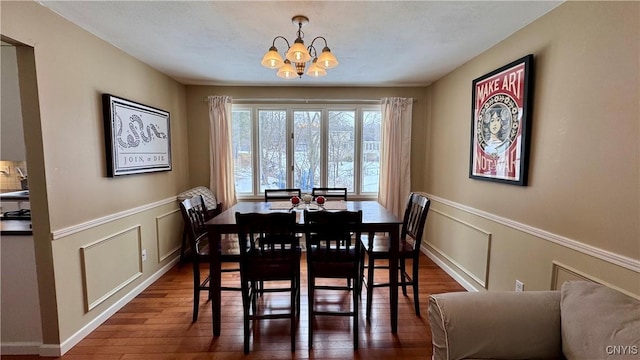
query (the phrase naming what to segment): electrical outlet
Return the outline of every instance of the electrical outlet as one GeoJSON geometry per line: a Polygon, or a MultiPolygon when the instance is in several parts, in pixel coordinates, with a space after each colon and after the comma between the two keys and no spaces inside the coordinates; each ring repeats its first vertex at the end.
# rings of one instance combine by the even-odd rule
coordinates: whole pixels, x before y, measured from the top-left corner
{"type": "Polygon", "coordinates": [[[524,290],[524,283],[522,281],[518,280],[516,280],[515,285],[515,291],[518,292],[523,292],[524,290]]]}
{"type": "Polygon", "coordinates": [[[143,262],[147,260],[147,253],[146,249],[143,249],[142,252],[142,256],[141,254],[142,260],[143,262]]]}

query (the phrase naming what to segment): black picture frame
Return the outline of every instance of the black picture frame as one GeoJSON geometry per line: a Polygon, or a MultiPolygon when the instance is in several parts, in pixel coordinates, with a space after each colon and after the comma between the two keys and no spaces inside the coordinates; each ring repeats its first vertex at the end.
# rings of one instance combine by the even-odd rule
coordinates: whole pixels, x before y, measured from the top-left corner
{"type": "Polygon", "coordinates": [[[170,112],[145,105],[106,93],[102,94],[107,173],[108,177],[134,174],[169,171],[172,169],[171,152],[170,112]]]}
{"type": "Polygon", "coordinates": [[[527,186],[531,121],[533,65],[534,58],[533,54],[529,54],[493,71],[473,80],[472,85],[472,105],[469,174],[469,178],[522,186],[527,186]]]}

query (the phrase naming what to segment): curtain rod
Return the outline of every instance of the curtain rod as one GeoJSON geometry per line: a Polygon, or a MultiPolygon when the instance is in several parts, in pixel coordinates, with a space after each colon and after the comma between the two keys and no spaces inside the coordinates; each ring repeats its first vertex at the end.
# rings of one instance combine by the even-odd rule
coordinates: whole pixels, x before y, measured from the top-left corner
{"type": "MultiPolygon", "coordinates": [[[[339,104],[337,103],[354,104],[381,104],[381,99],[337,99],[315,98],[311,99],[293,98],[233,98],[233,103],[258,103],[262,104],[269,103],[275,104],[276,103],[303,103],[307,104],[330,103],[339,104]]],[[[208,97],[206,97],[202,100],[207,103],[208,97]]],[[[413,102],[418,102],[419,99],[413,98],[413,102]]]]}

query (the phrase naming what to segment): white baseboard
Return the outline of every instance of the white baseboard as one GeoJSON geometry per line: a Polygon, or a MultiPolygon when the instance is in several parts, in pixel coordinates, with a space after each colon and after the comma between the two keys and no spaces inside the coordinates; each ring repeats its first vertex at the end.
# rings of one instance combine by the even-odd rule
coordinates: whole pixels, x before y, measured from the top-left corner
{"type": "Polygon", "coordinates": [[[479,290],[473,284],[469,282],[453,268],[436,256],[434,253],[424,246],[422,246],[421,251],[442,269],[458,283],[462,286],[468,291],[473,292],[478,292],[479,290]]]}
{"type": "Polygon", "coordinates": [[[180,260],[177,256],[172,260],[148,278],[94,319],[74,334],[59,344],[45,344],[29,342],[19,343],[0,343],[0,353],[3,355],[30,355],[37,354],[43,357],[57,357],[62,356],[103,323],[148,287],[171,269],[180,260]]]}

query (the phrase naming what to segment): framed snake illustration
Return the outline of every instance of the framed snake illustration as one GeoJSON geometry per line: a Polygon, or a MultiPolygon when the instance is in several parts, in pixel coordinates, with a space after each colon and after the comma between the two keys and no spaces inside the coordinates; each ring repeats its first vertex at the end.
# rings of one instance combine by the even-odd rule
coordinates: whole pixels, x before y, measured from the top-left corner
{"type": "Polygon", "coordinates": [[[123,175],[165,171],[172,170],[171,160],[170,117],[169,112],[108,94],[102,94],[104,118],[107,176],[111,177],[123,175]]]}

